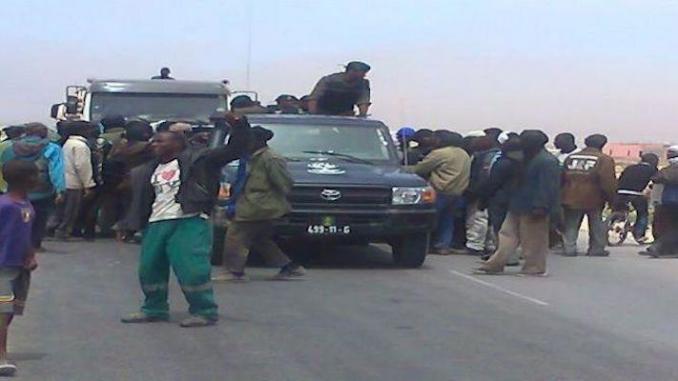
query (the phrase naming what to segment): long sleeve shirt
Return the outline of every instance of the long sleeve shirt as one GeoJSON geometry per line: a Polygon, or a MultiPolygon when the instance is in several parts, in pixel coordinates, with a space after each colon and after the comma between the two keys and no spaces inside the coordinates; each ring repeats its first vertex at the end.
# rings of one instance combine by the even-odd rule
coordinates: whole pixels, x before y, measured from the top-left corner
{"type": "Polygon", "coordinates": [[[66,186],[67,189],[85,189],[94,187],[96,185],[93,176],[93,172],[91,155],[91,151],[87,143],[86,138],[79,136],[70,136],[63,147],[64,167],[66,186]]]}

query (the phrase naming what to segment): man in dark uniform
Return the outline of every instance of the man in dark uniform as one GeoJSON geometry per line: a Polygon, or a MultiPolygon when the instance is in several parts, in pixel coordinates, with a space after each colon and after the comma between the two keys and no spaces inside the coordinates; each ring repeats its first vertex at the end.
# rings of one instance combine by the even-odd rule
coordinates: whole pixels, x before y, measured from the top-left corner
{"type": "Polygon", "coordinates": [[[369,82],[365,77],[370,70],[370,66],[362,62],[353,61],[346,66],[346,71],[342,73],[337,73],[325,76],[319,80],[309,97],[309,112],[315,114],[355,116],[354,106],[358,106],[358,117],[365,117],[371,104],[370,101],[370,87],[369,82]]]}
{"type": "Polygon", "coordinates": [[[158,76],[154,76],[150,79],[157,80],[171,80],[175,79],[171,77],[170,74],[170,69],[167,67],[163,67],[160,71],[160,75],[158,76]]]}

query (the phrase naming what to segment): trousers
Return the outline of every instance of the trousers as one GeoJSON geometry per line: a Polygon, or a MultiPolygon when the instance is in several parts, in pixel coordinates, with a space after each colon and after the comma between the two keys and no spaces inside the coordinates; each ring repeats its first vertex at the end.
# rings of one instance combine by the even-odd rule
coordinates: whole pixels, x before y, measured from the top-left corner
{"type": "Polygon", "coordinates": [[[62,237],[66,237],[70,236],[79,216],[83,200],[83,190],[79,189],[66,189],[65,195],[60,215],[60,221],[56,229],[56,234],[62,237]]]}
{"type": "Polygon", "coordinates": [[[564,207],[564,218],[565,230],[563,238],[564,248],[565,253],[572,254],[577,252],[577,243],[581,226],[584,216],[587,216],[589,227],[589,243],[588,254],[599,254],[604,251],[607,241],[606,235],[607,229],[602,217],[602,209],[582,210],[564,207]]]}
{"type": "Polygon", "coordinates": [[[486,240],[488,233],[489,226],[488,215],[488,210],[478,210],[478,201],[469,204],[467,211],[466,232],[466,247],[473,250],[484,251],[486,247],[486,240]]]}
{"type": "Polygon", "coordinates": [[[518,215],[509,211],[499,232],[498,245],[497,250],[483,266],[484,269],[501,272],[511,257],[515,255],[518,247],[522,247],[525,261],[522,270],[523,273],[540,274],[546,272],[546,256],[548,251],[549,235],[549,216],[537,217],[529,215],[518,215]]]}
{"type": "Polygon", "coordinates": [[[263,256],[265,261],[270,265],[281,267],[291,262],[290,260],[273,240],[273,221],[250,221],[246,222],[238,221],[233,221],[228,226],[224,247],[224,262],[227,271],[237,274],[244,273],[245,266],[251,249],[263,256]]]}
{"type": "Polygon", "coordinates": [[[451,247],[455,232],[455,210],[458,206],[460,197],[452,195],[446,195],[441,193],[438,194],[436,199],[437,221],[437,227],[435,235],[436,241],[433,246],[439,249],[448,249],[451,247]]]}
{"type": "Polygon", "coordinates": [[[48,220],[54,209],[54,198],[50,196],[50,197],[31,201],[35,211],[35,217],[32,225],[31,240],[33,248],[37,249],[41,248],[43,239],[44,239],[46,232],[48,220]]]}
{"type": "Polygon", "coordinates": [[[218,308],[215,301],[211,281],[211,267],[210,260],[212,241],[212,232],[209,223],[200,217],[159,221],[149,224],[143,236],[139,268],[139,278],[142,290],[146,297],[141,310],[149,316],[160,317],[167,317],[169,313],[168,294],[169,270],[172,268],[188,304],[190,314],[203,316],[209,319],[217,319],[218,308]]]}

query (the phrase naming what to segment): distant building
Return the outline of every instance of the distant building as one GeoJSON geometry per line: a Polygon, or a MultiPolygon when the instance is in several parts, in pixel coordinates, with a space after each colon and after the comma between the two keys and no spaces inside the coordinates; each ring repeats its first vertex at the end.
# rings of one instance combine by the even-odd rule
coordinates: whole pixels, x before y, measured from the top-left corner
{"type": "Polygon", "coordinates": [[[603,151],[614,158],[618,166],[625,167],[628,165],[638,162],[642,153],[653,153],[657,154],[662,162],[664,161],[668,145],[660,144],[625,143],[609,143],[604,147],[603,151]]]}

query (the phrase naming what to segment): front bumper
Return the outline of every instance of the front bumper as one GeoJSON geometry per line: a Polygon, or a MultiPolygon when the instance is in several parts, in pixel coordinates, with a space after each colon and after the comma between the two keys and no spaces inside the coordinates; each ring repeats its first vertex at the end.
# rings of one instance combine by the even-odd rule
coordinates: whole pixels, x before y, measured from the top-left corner
{"type": "Polygon", "coordinates": [[[385,241],[395,236],[414,233],[428,233],[434,229],[436,220],[436,213],[434,209],[387,208],[375,210],[353,209],[294,209],[293,212],[276,222],[276,233],[282,237],[295,237],[324,240],[330,239],[337,240],[363,240],[373,242],[385,241]],[[311,225],[320,224],[322,220],[330,217],[339,226],[350,226],[350,234],[310,234],[308,230],[311,225]]]}

